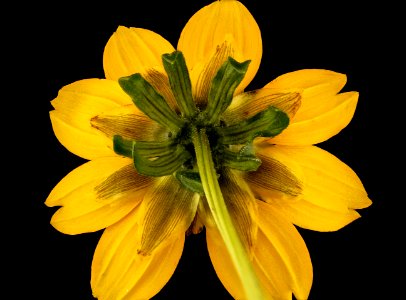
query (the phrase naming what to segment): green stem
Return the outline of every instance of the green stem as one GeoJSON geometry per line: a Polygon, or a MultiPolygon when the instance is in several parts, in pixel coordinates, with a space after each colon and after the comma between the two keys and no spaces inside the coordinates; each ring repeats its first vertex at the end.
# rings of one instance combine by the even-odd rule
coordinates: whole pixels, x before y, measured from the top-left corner
{"type": "Polygon", "coordinates": [[[197,130],[196,128],[192,128],[192,138],[195,149],[197,163],[203,187],[208,204],[215,222],[226,246],[228,252],[235,267],[244,289],[246,297],[246,299],[264,299],[262,291],[257,277],[245,248],[240,239],[229,214],[217,179],[217,174],[215,170],[210,147],[208,138],[204,129],[197,130]]]}

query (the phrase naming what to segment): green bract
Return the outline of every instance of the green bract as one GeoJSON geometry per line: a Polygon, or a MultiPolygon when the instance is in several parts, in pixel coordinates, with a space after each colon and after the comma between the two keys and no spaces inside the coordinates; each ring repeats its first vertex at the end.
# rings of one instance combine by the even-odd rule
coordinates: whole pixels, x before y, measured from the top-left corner
{"type": "Polygon", "coordinates": [[[132,158],[137,172],[144,175],[157,177],[174,174],[177,179],[187,188],[202,195],[203,191],[192,143],[192,131],[204,129],[207,136],[217,172],[221,175],[221,168],[226,167],[246,171],[254,171],[260,166],[261,162],[251,150],[248,154],[246,149],[250,147],[254,138],[259,137],[272,137],[277,135],[289,125],[289,119],[286,113],[274,107],[270,107],[243,121],[236,124],[226,124],[221,117],[232,101],[235,90],[244,77],[250,61],[240,63],[229,57],[218,70],[211,83],[206,107],[197,107],[194,102],[189,74],[183,54],[179,51],[162,55],[163,64],[169,79],[170,86],[175,97],[180,113],[175,112],[168,104],[162,95],[157,92],[150,83],[138,73],[119,79],[119,83],[122,88],[131,98],[136,106],[150,118],[168,129],[169,133],[165,141],[142,141],[126,140],[120,136],[114,136],[114,151],[118,154],[132,158]],[[237,145],[239,150],[235,152],[233,145],[237,145]]]}

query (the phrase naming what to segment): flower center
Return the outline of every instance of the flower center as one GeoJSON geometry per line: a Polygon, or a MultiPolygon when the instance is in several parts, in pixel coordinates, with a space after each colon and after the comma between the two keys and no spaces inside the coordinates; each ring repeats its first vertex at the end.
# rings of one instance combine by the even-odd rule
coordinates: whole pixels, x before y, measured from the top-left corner
{"type": "Polygon", "coordinates": [[[170,85],[179,109],[180,113],[175,112],[161,95],[138,73],[119,79],[119,83],[122,88],[131,98],[136,106],[150,118],[168,129],[169,134],[165,140],[155,141],[143,141],[127,140],[117,135],[113,138],[115,152],[133,159],[135,167],[138,173],[149,176],[162,176],[173,175],[187,188],[197,193],[204,194],[196,158],[196,143],[198,134],[203,134],[208,143],[216,172],[221,177],[222,169],[227,167],[247,171],[254,171],[260,166],[261,160],[255,156],[253,141],[258,136],[274,137],[287,127],[289,119],[285,113],[273,107],[269,107],[250,118],[235,124],[226,124],[221,117],[232,101],[235,90],[244,77],[249,65],[249,60],[241,63],[229,57],[219,69],[212,80],[208,95],[207,107],[197,107],[193,98],[190,78],[184,57],[180,51],[162,55],[163,65],[168,76],[170,85]]]}

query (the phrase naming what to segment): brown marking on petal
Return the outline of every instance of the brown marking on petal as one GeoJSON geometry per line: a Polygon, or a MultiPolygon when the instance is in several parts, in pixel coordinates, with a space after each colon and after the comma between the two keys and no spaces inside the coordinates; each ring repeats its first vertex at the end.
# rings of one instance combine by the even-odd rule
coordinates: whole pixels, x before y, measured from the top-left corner
{"type": "Polygon", "coordinates": [[[132,164],[123,167],[109,176],[101,183],[94,188],[98,199],[107,199],[119,194],[131,191],[137,191],[145,188],[152,183],[152,178],[138,174],[132,164]]]}
{"type": "Polygon", "coordinates": [[[197,106],[201,107],[205,107],[207,104],[208,95],[210,90],[212,80],[223,63],[227,60],[229,56],[233,56],[233,50],[230,43],[225,41],[222,45],[218,45],[215,52],[199,76],[197,82],[194,96],[197,106]]]}
{"type": "Polygon", "coordinates": [[[193,220],[195,216],[198,203],[198,197],[192,192],[185,188],[172,176],[167,176],[158,184],[154,186],[154,189],[150,189],[144,197],[142,204],[142,213],[140,220],[142,231],[140,232],[141,236],[141,245],[137,252],[144,256],[148,255],[174,232],[179,230],[186,232],[193,220]]]}
{"type": "Polygon", "coordinates": [[[223,116],[227,123],[235,123],[251,117],[260,112],[267,109],[268,107],[272,106],[277,108],[288,114],[289,118],[292,119],[299,108],[301,104],[301,95],[297,92],[275,93],[270,92],[269,89],[258,89],[260,90],[251,91],[240,94],[234,97],[232,105],[228,108],[223,116]]]}
{"type": "Polygon", "coordinates": [[[168,104],[175,112],[179,112],[179,109],[177,103],[170,86],[169,79],[167,75],[155,69],[149,69],[142,75],[145,76],[145,80],[149,82],[154,88],[158,93],[162,95],[168,104]]]}
{"type": "Polygon", "coordinates": [[[130,114],[124,114],[120,115],[99,115],[91,118],[91,123],[92,127],[97,129],[105,134],[108,138],[112,139],[114,135],[119,135],[126,139],[139,140],[153,140],[161,135],[165,136],[164,130],[161,126],[144,115],[130,114]]]}
{"type": "Polygon", "coordinates": [[[252,220],[256,218],[257,209],[255,200],[256,201],[249,188],[242,178],[236,176],[236,172],[229,170],[225,170],[222,177],[221,185],[225,202],[238,233],[247,249],[251,249],[253,247],[257,232],[257,224],[252,220]]]}
{"type": "Polygon", "coordinates": [[[303,189],[303,185],[301,181],[283,164],[275,159],[266,156],[258,155],[262,162],[261,166],[260,166],[256,172],[250,172],[246,174],[245,178],[247,182],[258,186],[268,190],[275,190],[281,192],[290,196],[296,197],[302,194],[303,189]]]}

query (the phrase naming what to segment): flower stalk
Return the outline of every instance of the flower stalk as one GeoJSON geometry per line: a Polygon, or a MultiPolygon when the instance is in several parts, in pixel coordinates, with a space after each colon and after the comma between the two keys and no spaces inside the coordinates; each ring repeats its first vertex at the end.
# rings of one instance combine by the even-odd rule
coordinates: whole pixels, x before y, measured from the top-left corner
{"type": "Polygon", "coordinates": [[[227,208],[221,191],[213,161],[209,140],[207,136],[205,128],[197,129],[195,126],[192,130],[192,141],[195,148],[196,159],[204,192],[212,215],[216,225],[225,244],[228,252],[235,267],[244,289],[246,297],[246,299],[252,300],[263,299],[262,289],[245,248],[239,237],[227,208]]]}

